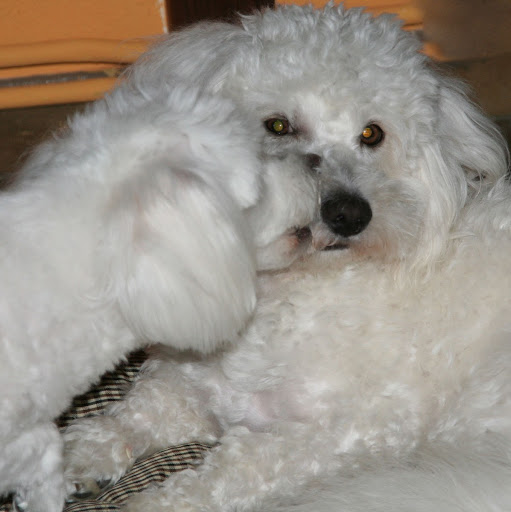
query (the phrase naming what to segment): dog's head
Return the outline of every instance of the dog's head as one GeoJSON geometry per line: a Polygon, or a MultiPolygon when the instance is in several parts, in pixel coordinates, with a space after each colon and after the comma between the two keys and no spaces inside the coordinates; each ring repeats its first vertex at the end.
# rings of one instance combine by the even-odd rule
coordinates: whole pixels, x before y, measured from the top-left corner
{"type": "MultiPolygon", "coordinates": [[[[315,248],[331,252],[335,249],[349,249],[352,253],[380,257],[386,261],[406,262],[408,267],[420,268],[434,264],[442,254],[451,231],[467,201],[505,175],[508,166],[505,145],[497,129],[469,100],[462,84],[438,73],[421,51],[421,43],[391,16],[372,17],[358,8],[349,10],[331,5],[321,10],[308,7],[289,6],[244,17],[240,26],[221,24],[200,25],[173,37],[153,50],[149,57],[166,61],[165,66],[185,79],[198,81],[208,90],[231,97],[248,117],[256,116],[265,127],[266,135],[263,144],[266,161],[286,174],[301,173],[305,167],[314,169],[320,182],[321,205],[314,230],[315,248]],[[188,60],[190,51],[207,56],[191,65],[188,60]]],[[[144,82],[144,65],[132,76],[140,83],[144,82]]],[[[278,208],[285,210],[290,202],[284,197],[278,208]]],[[[292,194],[301,194],[295,187],[292,194]]]]}
{"type": "Polygon", "coordinates": [[[322,250],[348,249],[353,253],[405,263],[408,269],[429,267],[440,257],[463,207],[476,194],[488,189],[507,172],[508,164],[505,144],[497,129],[468,98],[464,86],[455,80],[440,74],[422,53],[419,41],[391,16],[372,17],[358,9],[345,10],[341,7],[329,6],[322,10],[292,6],[243,19],[244,30],[252,36],[255,49],[237,68],[244,101],[258,111],[267,129],[266,146],[273,155],[297,150],[308,156],[319,176],[321,197],[320,220],[314,228],[315,247],[322,250]]]}

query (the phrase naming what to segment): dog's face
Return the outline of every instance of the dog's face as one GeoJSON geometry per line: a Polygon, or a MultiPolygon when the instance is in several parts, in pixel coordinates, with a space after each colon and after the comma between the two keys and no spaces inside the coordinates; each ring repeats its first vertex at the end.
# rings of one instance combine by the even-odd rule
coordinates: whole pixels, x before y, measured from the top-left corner
{"type": "Polygon", "coordinates": [[[296,155],[295,168],[300,157],[316,174],[318,191],[318,210],[313,228],[314,248],[329,251],[340,249],[381,255],[398,254],[416,241],[422,229],[428,206],[427,193],[418,175],[420,171],[417,153],[410,135],[416,128],[410,120],[397,115],[397,109],[410,110],[412,105],[383,104],[374,99],[376,93],[369,84],[366,94],[350,78],[336,77],[333,84],[308,85],[305,89],[300,82],[290,81],[283,86],[286,93],[272,102],[262,103],[259,116],[266,129],[264,149],[274,162],[281,162],[282,171],[290,164],[290,155],[296,155]]]}

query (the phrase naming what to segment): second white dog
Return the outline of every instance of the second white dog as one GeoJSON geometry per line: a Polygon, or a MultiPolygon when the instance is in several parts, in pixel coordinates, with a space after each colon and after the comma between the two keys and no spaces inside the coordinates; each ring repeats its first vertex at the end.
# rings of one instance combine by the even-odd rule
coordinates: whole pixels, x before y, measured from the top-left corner
{"type": "Polygon", "coordinates": [[[0,283],[0,360],[0,494],[16,491],[15,507],[32,512],[59,512],[63,506],[62,441],[52,420],[66,408],[72,399],[134,348],[153,342],[210,353],[225,340],[232,340],[254,310],[256,257],[262,269],[288,265],[300,252],[300,242],[308,233],[295,230],[311,222],[316,206],[315,179],[304,161],[298,204],[286,214],[267,217],[277,196],[294,197],[285,174],[261,153],[261,128],[259,119],[240,116],[231,102],[170,81],[157,92],[117,90],[72,120],[67,132],[37,148],[22,170],[19,183],[0,195],[0,283]],[[264,224],[268,229],[263,232],[257,202],[264,201],[264,224]]]}
{"type": "MultiPolygon", "coordinates": [[[[328,500],[307,502],[300,510],[369,510],[380,505],[371,496],[390,504],[399,500],[400,481],[415,484],[414,499],[405,510],[423,510],[434,483],[443,483],[443,499],[428,502],[433,510],[511,510],[511,468],[508,449],[511,433],[511,258],[511,189],[506,177],[508,166],[506,147],[496,129],[469,101],[461,84],[436,72],[420,52],[420,44],[388,17],[373,19],[367,14],[331,6],[324,9],[289,7],[244,18],[242,27],[219,25],[203,28],[204,45],[236,41],[246,57],[219,71],[218,89],[241,99],[240,106],[261,113],[268,131],[263,145],[277,155],[295,147],[314,156],[321,182],[321,221],[313,230],[316,253],[283,273],[260,278],[260,299],[255,317],[237,345],[209,359],[157,350],[126,399],[101,417],[76,422],[66,433],[67,475],[69,487],[87,485],[88,480],[117,479],[135,460],[160,448],[192,440],[218,442],[195,472],[187,469],[162,485],[132,498],[121,509],[132,512],[269,510],[274,503],[298,503],[303,490],[329,488],[328,500]],[[483,493],[460,493],[456,502],[447,500],[449,468],[454,482],[472,481],[491,467],[491,486],[483,493]],[[438,469],[444,478],[428,479],[428,468],[438,469]],[[413,469],[419,477],[403,479],[413,469]],[[494,457],[482,470],[480,461],[494,457]],[[452,467],[440,454],[452,457],[452,467]]],[[[200,29],[182,34],[175,44],[197,43],[200,29]]],[[[172,40],[152,55],[172,54],[172,40]]]]}

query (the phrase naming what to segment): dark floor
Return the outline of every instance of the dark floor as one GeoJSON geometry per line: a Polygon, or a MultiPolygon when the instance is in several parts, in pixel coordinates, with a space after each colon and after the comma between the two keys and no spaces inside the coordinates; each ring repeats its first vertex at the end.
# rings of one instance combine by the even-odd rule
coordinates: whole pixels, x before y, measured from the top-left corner
{"type": "Polygon", "coordinates": [[[83,108],[83,104],[74,104],[70,105],[59,105],[7,110],[0,110],[0,172],[4,178],[17,169],[29,149],[51,135],[54,130],[65,124],[68,117],[77,110],[83,108]]]}

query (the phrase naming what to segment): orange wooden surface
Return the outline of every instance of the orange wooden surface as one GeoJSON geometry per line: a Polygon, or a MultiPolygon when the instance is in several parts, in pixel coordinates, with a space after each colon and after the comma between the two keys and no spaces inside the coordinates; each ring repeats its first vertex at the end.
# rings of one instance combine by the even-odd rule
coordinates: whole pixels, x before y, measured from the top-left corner
{"type": "Polygon", "coordinates": [[[124,40],[168,31],[164,0],[0,0],[0,45],[8,45],[67,39],[83,39],[90,38],[97,39],[124,40]]]}
{"type": "Polygon", "coordinates": [[[124,63],[133,62],[146,48],[150,38],[140,38],[122,41],[117,41],[106,39],[73,39],[6,45],[0,47],[0,68],[6,68],[47,64],[56,64],[81,62],[124,63]]]}
{"type": "Polygon", "coordinates": [[[37,106],[72,103],[76,103],[95,100],[103,96],[105,92],[112,88],[116,82],[116,78],[97,78],[85,80],[79,80],[62,83],[55,83],[44,85],[32,85],[0,89],[0,104],[1,108],[13,108],[37,106]]]}
{"type": "Polygon", "coordinates": [[[8,108],[90,100],[100,96],[113,85],[117,73],[124,64],[132,62],[147,48],[153,36],[168,32],[167,15],[164,0],[0,0],[0,108],[8,108]],[[81,80],[72,80],[72,73],[80,73],[81,80]],[[52,81],[52,77],[68,76],[66,82],[58,79],[52,81]],[[87,73],[91,73],[91,79],[82,79],[87,73]]]}

